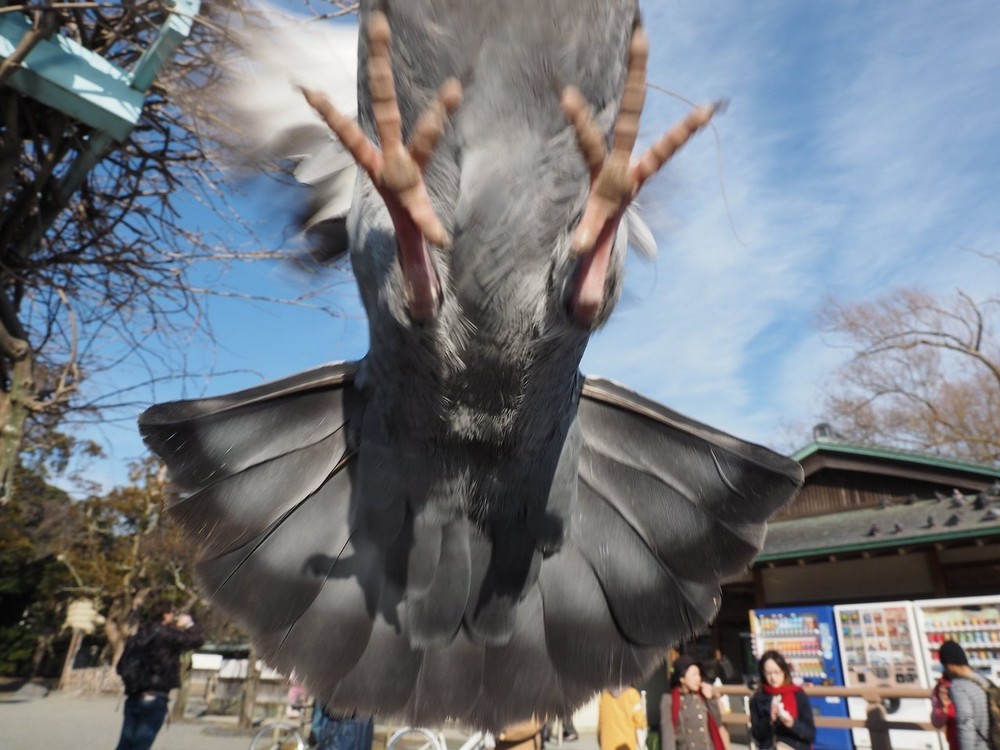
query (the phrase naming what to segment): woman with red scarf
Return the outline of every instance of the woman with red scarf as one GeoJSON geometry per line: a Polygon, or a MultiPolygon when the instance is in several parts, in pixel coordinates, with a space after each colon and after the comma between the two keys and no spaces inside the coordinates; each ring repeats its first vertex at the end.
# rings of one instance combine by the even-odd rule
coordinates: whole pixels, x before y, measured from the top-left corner
{"type": "Polygon", "coordinates": [[[725,729],[722,725],[718,700],[713,696],[711,685],[702,681],[700,667],[690,656],[682,655],[675,660],[670,683],[672,689],[663,695],[661,702],[661,745],[664,750],[727,750],[727,743],[724,738],[725,729]]]}
{"type": "Polygon", "coordinates": [[[764,653],[759,662],[759,670],[761,679],[760,688],[750,700],[751,734],[761,750],[810,750],[816,733],[810,702],[803,690],[792,682],[790,666],[779,652],[771,650],[764,653]]]}

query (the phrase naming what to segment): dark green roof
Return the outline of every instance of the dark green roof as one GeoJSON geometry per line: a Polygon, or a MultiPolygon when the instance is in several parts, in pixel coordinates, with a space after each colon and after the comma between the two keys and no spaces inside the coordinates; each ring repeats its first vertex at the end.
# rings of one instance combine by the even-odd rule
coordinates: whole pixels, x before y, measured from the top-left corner
{"type": "Polygon", "coordinates": [[[929,466],[942,469],[979,474],[988,478],[1000,478],[1000,466],[964,461],[907,450],[861,445],[838,440],[820,438],[802,448],[792,455],[793,459],[800,462],[818,452],[836,453],[860,457],[869,457],[883,460],[898,461],[929,466]]]}

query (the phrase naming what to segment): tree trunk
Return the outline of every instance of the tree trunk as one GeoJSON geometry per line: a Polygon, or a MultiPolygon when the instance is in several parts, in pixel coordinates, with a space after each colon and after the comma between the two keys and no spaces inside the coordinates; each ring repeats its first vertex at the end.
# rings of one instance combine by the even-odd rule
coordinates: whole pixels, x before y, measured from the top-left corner
{"type": "Polygon", "coordinates": [[[182,720],[184,717],[190,693],[190,684],[192,660],[192,653],[188,652],[182,656],[180,663],[180,686],[177,692],[171,711],[171,720],[182,720]]]}
{"type": "Polygon", "coordinates": [[[7,502],[13,497],[13,479],[21,447],[28,410],[25,404],[33,394],[32,358],[29,354],[22,359],[14,363],[11,383],[9,392],[0,394],[0,502],[7,502]]]}
{"type": "Polygon", "coordinates": [[[69,682],[70,674],[72,671],[74,662],[83,640],[83,633],[74,628],[64,663],[58,687],[61,690],[65,689],[69,682]]]}
{"type": "Polygon", "coordinates": [[[249,650],[247,672],[241,699],[239,727],[246,729],[253,727],[259,676],[257,665],[257,656],[255,647],[251,645],[249,650]]]}
{"type": "Polygon", "coordinates": [[[46,656],[51,649],[54,636],[50,633],[43,633],[38,636],[32,658],[32,666],[31,679],[42,677],[42,667],[46,656]]]}
{"type": "Polygon", "coordinates": [[[103,627],[105,636],[111,651],[111,665],[116,666],[124,650],[126,639],[126,629],[113,619],[110,615],[105,619],[103,627]]]}

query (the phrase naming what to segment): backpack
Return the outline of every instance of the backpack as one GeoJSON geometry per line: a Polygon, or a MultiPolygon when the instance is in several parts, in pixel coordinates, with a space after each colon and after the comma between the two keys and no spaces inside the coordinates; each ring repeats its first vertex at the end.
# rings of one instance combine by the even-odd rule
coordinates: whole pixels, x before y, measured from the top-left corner
{"type": "Polygon", "coordinates": [[[139,635],[135,634],[128,638],[122,654],[116,666],[116,671],[123,681],[126,696],[142,691],[142,681],[144,676],[145,650],[145,644],[140,641],[139,635]]]}
{"type": "Polygon", "coordinates": [[[988,736],[984,737],[991,749],[992,750],[1000,750],[1000,687],[988,680],[979,683],[986,693],[989,720],[988,729],[988,736]]]}

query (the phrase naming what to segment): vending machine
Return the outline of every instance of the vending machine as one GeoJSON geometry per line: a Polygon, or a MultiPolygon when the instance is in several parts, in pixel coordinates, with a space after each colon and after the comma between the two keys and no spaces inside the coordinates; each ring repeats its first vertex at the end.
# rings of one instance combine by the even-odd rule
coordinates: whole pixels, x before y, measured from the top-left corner
{"type": "MultiPolygon", "coordinates": [[[[767,650],[777,650],[785,657],[792,669],[793,677],[799,677],[805,682],[818,685],[843,685],[835,628],[833,606],[819,606],[776,609],[751,610],[750,619],[754,654],[757,659],[767,650]]],[[[842,729],[818,728],[814,746],[815,750],[853,750],[851,731],[842,729]]],[[[848,711],[845,699],[811,697],[810,702],[815,716],[848,717],[848,711]]]]}
{"type": "MultiPolygon", "coordinates": [[[[835,610],[841,659],[847,687],[869,686],[890,687],[894,686],[927,688],[929,697],[931,686],[925,664],[913,606],[909,601],[835,606],[835,610]]],[[[889,721],[929,721],[932,705],[928,699],[889,699],[884,703],[889,721]]],[[[890,730],[890,740],[894,750],[941,750],[941,740],[938,732],[910,730],[890,730]]],[[[852,698],[847,701],[851,718],[864,719],[867,715],[867,703],[861,698],[852,698]]],[[[859,748],[872,747],[868,730],[853,730],[855,745],[859,748]]]]}
{"type": "Polygon", "coordinates": [[[981,674],[1000,684],[1000,596],[988,596],[918,601],[913,603],[920,636],[922,655],[932,682],[940,677],[942,670],[938,658],[938,649],[945,640],[954,640],[962,646],[969,660],[969,664],[981,674]]]}

